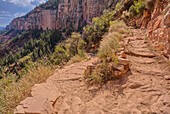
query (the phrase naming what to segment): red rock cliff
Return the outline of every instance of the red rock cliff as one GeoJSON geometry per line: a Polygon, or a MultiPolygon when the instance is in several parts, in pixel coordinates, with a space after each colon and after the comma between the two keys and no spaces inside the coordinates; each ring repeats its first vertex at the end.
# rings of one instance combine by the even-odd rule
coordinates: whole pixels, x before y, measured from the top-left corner
{"type": "MultiPolygon", "coordinates": [[[[31,29],[40,29],[42,28],[44,30],[48,28],[49,29],[55,29],[72,27],[73,29],[77,29],[86,23],[89,23],[92,19],[93,17],[100,16],[105,8],[107,7],[105,6],[109,4],[114,1],[112,0],[59,0],[56,9],[44,9],[40,7],[35,8],[34,10],[25,16],[14,19],[7,28],[12,29],[26,30],[31,29]]],[[[115,0],[117,2],[122,0],[115,0]]]]}

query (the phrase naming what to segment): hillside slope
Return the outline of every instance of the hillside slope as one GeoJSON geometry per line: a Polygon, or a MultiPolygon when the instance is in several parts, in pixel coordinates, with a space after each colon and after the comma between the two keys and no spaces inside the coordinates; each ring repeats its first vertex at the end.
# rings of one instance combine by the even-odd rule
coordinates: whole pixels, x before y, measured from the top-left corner
{"type": "Polygon", "coordinates": [[[141,31],[140,29],[131,29],[135,35],[132,37],[125,37],[124,40],[128,42],[125,49],[127,54],[127,57],[130,61],[132,65],[131,70],[126,76],[121,78],[121,79],[110,81],[103,86],[94,86],[90,87],[85,83],[84,76],[84,72],[87,67],[93,65],[97,60],[97,58],[92,58],[89,60],[67,66],[62,69],[57,70],[54,75],[49,78],[45,83],[35,85],[32,90],[31,94],[32,96],[27,98],[23,101],[20,104],[16,109],[15,114],[24,114],[28,113],[47,114],[78,114],[108,114],[119,113],[117,114],[126,113],[159,113],[168,114],[170,111],[170,93],[169,89],[170,77],[170,72],[168,68],[164,62],[152,52],[151,52],[147,42],[145,39],[145,31],[141,31]]]}
{"type": "MultiPolygon", "coordinates": [[[[82,30],[84,26],[92,21],[92,18],[97,17],[103,14],[103,10],[110,6],[114,9],[117,2],[121,1],[123,0],[118,0],[114,1],[110,0],[64,0],[49,0],[49,1],[35,8],[30,12],[24,16],[13,19],[13,20],[0,35],[0,44],[5,43],[3,42],[8,42],[8,40],[12,39],[23,32],[29,30],[29,31],[37,29],[42,30],[59,30],[69,32],[78,31],[82,30]]],[[[5,48],[9,48],[9,45],[5,45],[7,46],[2,46],[5,48]]]]}
{"type": "MultiPolygon", "coordinates": [[[[16,35],[16,31],[21,32],[22,28],[24,32],[9,40],[2,45],[0,45],[1,53],[3,56],[2,61],[0,58],[0,76],[2,84],[0,90],[0,108],[0,112],[9,113],[22,101],[17,108],[16,113],[69,113],[111,113],[122,113],[132,111],[139,113],[169,113],[169,78],[170,72],[168,59],[170,59],[169,26],[169,6],[168,0],[125,0],[125,2],[116,4],[119,0],[91,0],[86,0],[90,5],[90,10],[86,12],[82,13],[82,9],[84,1],[71,0],[50,0],[50,1],[36,8],[18,21],[13,21],[11,27],[16,25],[16,30],[8,28],[7,34],[16,35]],[[49,66],[53,69],[57,68],[55,74],[44,83],[32,86],[38,82],[33,79],[29,79],[29,75],[30,68],[38,69],[39,66],[44,67],[49,66]],[[91,60],[80,62],[86,58],[85,52],[95,54],[101,59],[96,62],[96,58],[91,58],[91,60]],[[61,27],[57,28],[53,19],[47,19],[50,15],[56,16],[61,21],[61,27]],[[102,16],[91,18],[93,16],[98,15],[100,6],[108,8],[113,6],[113,10],[104,10],[102,16]],[[23,83],[22,79],[28,79],[31,84],[27,89],[23,90],[27,83],[23,83]],[[60,19],[57,15],[53,15],[53,10],[57,10],[62,15],[60,19]],[[87,23],[87,18],[91,21],[80,31],[84,23],[87,23]],[[84,18],[84,14],[88,17],[80,24],[80,20],[84,18]],[[11,90],[17,91],[18,95],[12,94],[11,90]],[[64,66],[67,64],[78,62],[72,65],[64,66]],[[30,26],[21,24],[22,21],[30,26]],[[31,87],[33,87],[31,94],[29,94],[31,87]],[[74,2],[81,6],[75,6],[74,2]],[[79,20],[80,14],[83,17],[79,20]],[[159,55],[155,51],[161,52],[159,55]],[[153,7],[148,7],[149,4],[153,7]]],[[[34,70],[31,74],[37,74],[34,70]]]]}

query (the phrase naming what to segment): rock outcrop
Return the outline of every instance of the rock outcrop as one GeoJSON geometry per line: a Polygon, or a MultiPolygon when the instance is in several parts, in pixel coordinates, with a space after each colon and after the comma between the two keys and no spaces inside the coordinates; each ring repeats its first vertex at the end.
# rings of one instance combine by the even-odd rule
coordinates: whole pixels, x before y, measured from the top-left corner
{"type": "Polygon", "coordinates": [[[161,52],[161,54],[170,59],[170,3],[169,5],[165,5],[164,2],[160,3],[161,2],[156,2],[153,13],[151,15],[151,19],[148,24],[147,26],[148,30],[148,37],[152,46],[156,48],[157,50],[161,52]]]}
{"type": "MultiPolygon", "coordinates": [[[[79,29],[81,27],[87,23],[91,22],[92,18],[98,16],[100,16],[105,8],[113,2],[115,1],[110,0],[57,0],[59,1],[55,0],[58,2],[56,7],[54,8],[50,8],[46,9],[40,6],[35,8],[35,9],[25,16],[14,19],[13,20],[7,28],[10,29],[29,30],[27,29],[41,29],[46,30],[47,28],[50,29],[71,28],[75,30],[79,29]]],[[[122,1],[120,0],[116,0],[116,2],[112,5],[115,5],[118,1],[122,1]]]]}
{"type": "Polygon", "coordinates": [[[153,4],[153,9],[152,7],[150,12],[150,10],[146,8],[143,12],[143,16],[139,15],[136,16],[131,19],[132,18],[125,19],[126,23],[131,26],[134,26],[138,28],[147,28],[147,37],[149,40],[152,47],[158,51],[160,51],[161,55],[163,55],[170,60],[170,5],[169,0],[161,0],[163,1],[157,0],[152,0],[153,4]]]}

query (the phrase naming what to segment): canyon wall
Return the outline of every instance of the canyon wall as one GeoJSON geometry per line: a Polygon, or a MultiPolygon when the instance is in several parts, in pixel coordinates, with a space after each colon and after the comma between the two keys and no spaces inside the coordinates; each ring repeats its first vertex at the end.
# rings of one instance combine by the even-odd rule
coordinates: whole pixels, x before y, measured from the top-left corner
{"type": "Polygon", "coordinates": [[[161,54],[170,59],[170,3],[169,5],[168,0],[163,1],[165,2],[156,2],[154,9],[154,10],[151,15],[151,19],[148,24],[147,26],[148,30],[148,37],[151,45],[156,49],[161,52],[161,54]]]}
{"type": "Polygon", "coordinates": [[[31,12],[25,16],[14,19],[13,20],[7,28],[10,29],[26,30],[31,29],[40,29],[42,28],[44,30],[48,28],[48,29],[52,29],[69,28],[67,27],[72,28],[77,30],[78,28],[91,21],[93,17],[100,16],[107,5],[111,4],[111,2],[115,2],[115,4],[119,1],[123,1],[121,0],[114,0],[116,1],[110,0],[59,0],[56,9],[44,9],[39,6],[40,7],[37,7],[31,12]]]}

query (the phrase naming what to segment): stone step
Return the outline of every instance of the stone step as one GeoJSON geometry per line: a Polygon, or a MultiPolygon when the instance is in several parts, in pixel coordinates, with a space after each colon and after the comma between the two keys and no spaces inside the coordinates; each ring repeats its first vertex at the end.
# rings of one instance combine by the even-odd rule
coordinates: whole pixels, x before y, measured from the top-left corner
{"type": "Polygon", "coordinates": [[[47,98],[39,96],[37,97],[31,98],[29,97],[25,99],[25,100],[20,103],[21,104],[17,106],[14,112],[14,114],[43,114],[47,113],[48,114],[52,114],[53,110],[52,106],[50,102],[47,98]]]}
{"type": "Polygon", "coordinates": [[[53,85],[49,83],[43,83],[41,84],[36,84],[32,89],[31,93],[32,97],[29,97],[22,101],[19,105],[19,106],[16,107],[14,114],[46,114],[46,113],[48,114],[52,114],[53,110],[53,106],[57,98],[61,96],[61,95],[57,88],[53,85]]]}
{"type": "Polygon", "coordinates": [[[144,69],[144,67],[134,66],[136,67],[132,68],[134,72],[135,71],[141,73],[145,75],[152,75],[157,76],[161,76],[165,75],[164,71],[161,70],[161,69],[150,67],[146,67],[146,65],[144,69]]]}
{"type": "Polygon", "coordinates": [[[128,57],[129,61],[130,59],[131,61],[132,62],[143,64],[151,64],[156,62],[157,61],[153,58],[139,57],[133,56],[128,57]]]}
{"type": "Polygon", "coordinates": [[[128,50],[126,50],[125,53],[129,55],[136,56],[146,57],[151,58],[155,57],[157,55],[152,54],[154,53],[148,52],[140,52],[128,50]]]}

